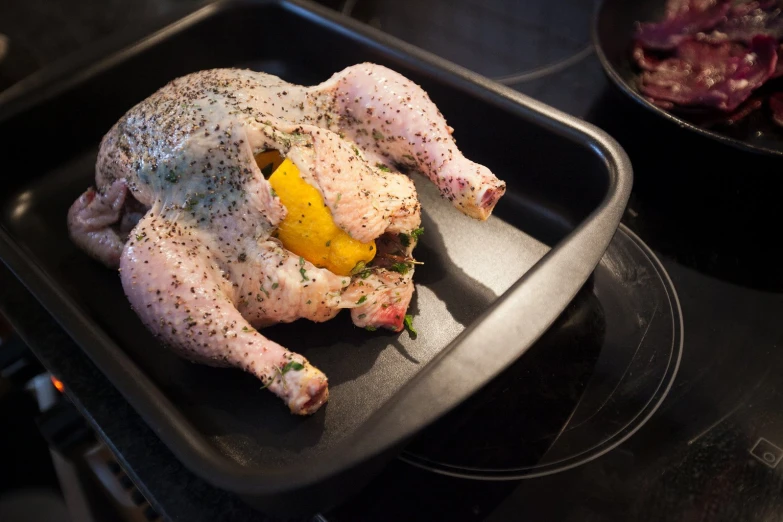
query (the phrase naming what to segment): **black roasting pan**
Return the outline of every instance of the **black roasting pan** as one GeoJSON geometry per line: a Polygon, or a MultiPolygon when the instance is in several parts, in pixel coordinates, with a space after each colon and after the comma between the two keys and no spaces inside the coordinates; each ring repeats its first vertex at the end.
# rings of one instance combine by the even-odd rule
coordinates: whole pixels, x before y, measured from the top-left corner
{"type": "Polygon", "coordinates": [[[60,67],[39,74],[0,98],[0,138],[4,155],[0,185],[0,258],[72,337],[185,465],[217,487],[232,491],[263,508],[279,512],[317,510],[336,503],[362,485],[411,436],[475,392],[518,358],[545,332],[589,278],[615,232],[630,193],[633,172],[625,153],[611,138],[591,126],[489,80],[319,6],[299,1],[228,1],[207,5],[145,38],[84,67],[60,67]],[[160,346],[141,324],[125,300],[117,274],[92,261],[68,241],[65,213],[73,200],[93,181],[95,156],[100,137],[130,107],[173,78],[201,69],[236,66],[266,71],[293,82],[313,85],[348,65],[370,60],[393,68],[423,86],[455,130],[456,142],[468,157],[487,166],[508,183],[508,191],[491,219],[483,224],[461,215],[418,179],[425,232],[416,254],[425,263],[416,271],[416,292],[411,308],[419,335],[368,332],[352,327],[346,313],[323,325],[301,321],[264,330],[265,335],[303,354],[330,377],[331,401],[311,418],[294,417],[251,376],[235,370],[217,369],[187,363],[160,346]]]}

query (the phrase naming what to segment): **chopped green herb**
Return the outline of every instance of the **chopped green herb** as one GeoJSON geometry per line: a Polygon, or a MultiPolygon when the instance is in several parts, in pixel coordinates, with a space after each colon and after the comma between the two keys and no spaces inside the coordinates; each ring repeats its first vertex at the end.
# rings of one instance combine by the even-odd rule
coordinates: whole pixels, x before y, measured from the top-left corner
{"type": "Polygon", "coordinates": [[[174,171],[170,171],[165,175],[164,179],[169,182],[173,183],[177,183],[179,181],[179,177],[174,171]]]}
{"type": "Polygon", "coordinates": [[[336,198],[335,207],[338,204],[342,197],[342,194],[340,193],[338,193],[336,198]]]}
{"type": "Polygon", "coordinates": [[[411,315],[405,315],[404,319],[404,323],[405,327],[409,330],[413,337],[417,337],[417,333],[413,325],[413,316],[411,315]]]}
{"type": "Polygon", "coordinates": [[[243,332],[248,332],[251,330],[246,326],[245,325],[242,329],[243,332]]]}
{"type": "Polygon", "coordinates": [[[365,330],[372,332],[377,330],[378,329],[374,326],[373,326],[367,325],[369,326],[365,326],[365,330]]]}
{"type": "Polygon", "coordinates": [[[146,233],[144,232],[141,233],[136,235],[135,237],[137,241],[140,241],[146,237],[146,233]]]}
{"type": "Polygon", "coordinates": [[[308,277],[307,277],[305,268],[304,267],[305,261],[303,257],[300,257],[300,262],[299,262],[301,269],[300,267],[299,271],[302,277],[302,281],[309,281],[308,277]]]}
{"type": "Polygon", "coordinates": [[[244,253],[239,254],[238,259],[239,262],[245,262],[247,258],[247,257],[246,253],[242,252],[244,253]]]}
{"type": "Polygon", "coordinates": [[[367,300],[367,296],[366,295],[362,295],[356,303],[357,304],[361,304],[365,302],[367,300]]]}
{"type": "Polygon", "coordinates": [[[328,240],[325,244],[326,247],[330,247],[331,243],[331,240],[328,240]]]}
{"type": "Polygon", "coordinates": [[[402,156],[402,157],[411,161],[416,161],[416,159],[414,156],[407,154],[406,154],[402,156]]]}
{"type": "Polygon", "coordinates": [[[292,371],[297,372],[300,370],[304,369],[304,364],[299,363],[295,361],[293,361],[286,363],[286,364],[283,368],[282,374],[284,375],[287,373],[292,371]]]}
{"type": "Polygon", "coordinates": [[[271,194],[273,198],[276,198],[277,196],[277,194],[274,188],[271,189],[271,194]]]}
{"type": "Polygon", "coordinates": [[[384,135],[377,130],[375,128],[372,133],[372,136],[376,141],[385,139],[384,138],[384,135]]]}
{"type": "Polygon", "coordinates": [[[376,163],[375,167],[384,172],[391,172],[391,169],[384,164],[382,163],[376,163]]]}
{"type": "Polygon", "coordinates": [[[363,279],[365,279],[371,274],[371,268],[367,267],[365,261],[359,261],[353,269],[352,268],[351,275],[354,276],[358,276],[363,279]]]}
{"type": "Polygon", "coordinates": [[[356,146],[352,146],[353,152],[354,150],[355,155],[359,156],[360,155],[360,151],[359,150],[356,146]]]}
{"type": "MultiPolygon", "coordinates": [[[[261,291],[268,297],[269,297],[269,292],[264,288],[263,283],[260,288],[261,291]]],[[[274,284],[273,287],[274,289],[274,284]]]]}
{"type": "Polygon", "coordinates": [[[311,300],[309,300],[305,303],[308,305],[312,304],[311,303],[311,300]]]}
{"type": "Polygon", "coordinates": [[[294,361],[290,361],[283,366],[281,372],[280,370],[281,375],[284,375],[290,371],[300,371],[305,367],[301,363],[294,361]]]}
{"type": "Polygon", "coordinates": [[[366,317],[366,314],[360,314],[358,317],[358,319],[362,319],[366,317]]]}
{"type": "Polygon", "coordinates": [[[278,288],[279,284],[276,282],[272,284],[271,288],[274,289],[278,288]]]}
{"type": "Polygon", "coordinates": [[[188,211],[192,211],[198,203],[203,196],[202,194],[194,194],[189,196],[184,205],[184,209],[188,211]]]}
{"type": "MultiPolygon", "coordinates": [[[[285,387],[285,383],[282,379],[283,376],[290,371],[300,371],[305,367],[301,363],[294,361],[289,361],[282,368],[274,367],[276,373],[281,377],[281,381],[285,387]]],[[[268,387],[274,382],[275,378],[273,375],[270,379],[261,389],[264,389],[268,387]]]]}
{"type": "Polygon", "coordinates": [[[359,261],[351,271],[351,275],[356,275],[362,272],[366,267],[366,263],[363,261],[359,261]]]}
{"type": "Polygon", "coordinates": [[[410,245],[410,238],[407,234],[403,233],[399,233],[398,236],[402,245],[402,246],[407,247],[410,245]]]}
{"type": "Polygon", "coordinates": [[[391,265],[390,270],[397,272],[403,275],[407,274],[411,267],[407,264],[402,262],[398,262],[391,265]]]}
{"type": "Polygon", "coordinates": [[[424,233],[424,229],[423,227],[419,227],[411,232],[411,236],[415,239],[418,240],[420,236],[424,233]]]}

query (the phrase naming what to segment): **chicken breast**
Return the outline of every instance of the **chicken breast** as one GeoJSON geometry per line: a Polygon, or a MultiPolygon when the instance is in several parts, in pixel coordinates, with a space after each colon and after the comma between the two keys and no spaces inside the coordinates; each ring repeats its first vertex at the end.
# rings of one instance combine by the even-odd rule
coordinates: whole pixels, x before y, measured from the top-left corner
{"type": "Polygon", "coordinates": [[[304,358],[264,337],[257,328],[302,318],[325,322],[347,307],[357,327],[400,329],[413,292],[413,252],[420,228],[420,206],[412,181],[395,168],[422,172],[462,213],[485,220],[506,188],[487,168],[469,161],[459,152],[443,117],[422,89],[399,74],[378,65],[366,63],[347,68],[318,86],[295,86],[271,75],[238,69],[207,70],[176,79],[128,111],[103,138],[96,165],[96,188],[89,188],[71,207],[67,220],[72,240],[94,258],[118,270],[129,302],[147,327],[172,349],[188,359],[209,365],[239,367],[255,375],[298,415],[316,411],[328,398],[327,377],[304,358]],[[302,179],[317,190],[335,225],[352,241],[378,249],[373,260],[348,274],[338,274],[289,251],[275,233],[290,215],[255,159],[260,152],[274,150],[291,162],[302,179]]]}

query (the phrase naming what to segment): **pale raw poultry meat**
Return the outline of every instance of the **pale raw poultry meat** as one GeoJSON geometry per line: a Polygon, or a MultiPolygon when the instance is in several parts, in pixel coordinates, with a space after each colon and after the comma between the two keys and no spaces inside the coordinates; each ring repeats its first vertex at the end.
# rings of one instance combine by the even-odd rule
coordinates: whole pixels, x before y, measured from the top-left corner
{"type": "Polygon", "coordinates": [[[427,176],[462,213],[485,220],[506,188],[487,168],[469,161],[458,150],[442,115],[420,87],[394,71],[368,62],[345,69],[317,87],[291,85],[274,76],[246,70],[220,69],[203,71],[174,80],[126,113],[103,138],[96,166],[96,189],[90,188],[71,206],[67,220],[72,240],[93,257],[110,267],[119,267],[123,288],[132,306],[147,327],[179,355],[208,365],[239,367],[257,376],[269,389],[283,399],[294,414],[310,414],[328,399],[327,377],[304,358],[261,335],[259,327],[303,318],[318,322],[332,319],[341,309],[350,308],[354,324],[370,329],[384,327],[399,332],[414,289],[412,253],[420,224],[420,206],[412,180],[395,170],[418,171],[427,176]],[[335,273],[289,251],[278,237],[278,228],[287,219],[287,209],[256,161],[257,154],[274,149],[295,166],[302,180],[314,188],[337,228],[351,241],[378,246],[372,261],[346,275],[335,273]]]}

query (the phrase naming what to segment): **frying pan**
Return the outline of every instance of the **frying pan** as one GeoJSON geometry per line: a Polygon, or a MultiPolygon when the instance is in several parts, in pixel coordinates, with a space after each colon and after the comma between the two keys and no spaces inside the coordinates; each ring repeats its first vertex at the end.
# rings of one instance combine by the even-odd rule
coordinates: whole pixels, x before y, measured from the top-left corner
{"type": "MultiPolygon", "coordinates": [[[[733,147],[757,153],[783,157],[783,128],[777,127],[772,121],[766,105],[735,124],[711,121],[705,123],[704,112],[700,111],[674,113],[657,107],[642,96],[637,87],[638,71],[631,58],[631,52],[636,22],[655,21],[662,19],[666,0],[603,0],[599,5],[593,20],[592,36],[598,58],[611,81],[622,91],[635,101],[659,116],[679,126],[733,147]]],[[[782,87],[777,82],[777,90],[782,87]]],[[[769,84],[761,88],[768,88],[769,84]]]]}

